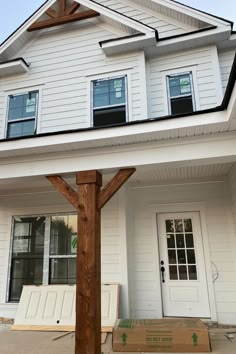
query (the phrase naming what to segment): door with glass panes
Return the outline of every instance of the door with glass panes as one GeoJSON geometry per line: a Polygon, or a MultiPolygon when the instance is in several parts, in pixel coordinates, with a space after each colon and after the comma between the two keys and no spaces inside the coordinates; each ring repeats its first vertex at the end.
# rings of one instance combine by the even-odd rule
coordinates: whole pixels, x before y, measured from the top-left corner
{"type": "Polygon", "coordinates": [[[160,272],[162,292],[163,312],[164,316],[179,317],[198,317],[205,318],[210,317],[210,313],[204,256],[199,213],[170,213],[168,214],[160,214],[157,219],[158,225],[159,246],[160,254],[160,272]]]}

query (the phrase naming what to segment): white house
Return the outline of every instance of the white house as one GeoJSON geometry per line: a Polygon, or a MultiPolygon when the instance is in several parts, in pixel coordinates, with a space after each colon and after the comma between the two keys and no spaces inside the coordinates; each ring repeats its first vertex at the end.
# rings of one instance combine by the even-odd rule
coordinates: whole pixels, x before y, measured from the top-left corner
{"type": "Polygon", "coordinates": [[[72,207],[49,183],[45,176],[55,174],[60,175],[71,184],[75,184],[74,177],[75,171],[100,170],[106,182],[120,168],[135,167],[137,171],[102,211],[102,282],[121,284],[120,316],[137,318],[198,317],[223,324],[236,324],[236,60],[235,62],[236,36],[230,21],[200,11],[171,0],[96,0],[64,1],[48,0],[0,46],[0,317],[14,317],[23,284],[75,284],[76,234],[76,216],[72,207]]]}

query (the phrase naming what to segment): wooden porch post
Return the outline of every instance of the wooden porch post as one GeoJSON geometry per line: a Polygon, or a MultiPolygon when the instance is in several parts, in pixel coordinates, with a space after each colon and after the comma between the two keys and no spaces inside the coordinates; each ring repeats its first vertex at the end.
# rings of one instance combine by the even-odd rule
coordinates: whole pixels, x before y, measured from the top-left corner
{"type": "Polygon", "coordinates": [[[101,209],[98,208],[98,199],[102,182],[102,177],[100,173],[96,171],[86,171],[77,173],[76,183],[78,184],[79,188],[78,194],[80,203],[85,207],[83,214],[78,211],[78,229],[77,258],[77,279],[76,302],[76,339],[75,354],[101,354],[101,229],[100,225],[101,221],[101,209]]]}
{"type": "Polygon", "coordinates": [[[121,187],[130,176],[136,171],[135,168],[121,169],[101,191],[102,179],[101,174],[95,170],[79,172],[76,175],[76,182],[78,186],[78,193],[73,190],[60,176],[47,176],[47,178],[53,185],[78,211],[78,234],[77,257],[77,276],[76,299],[76,327],[75,354],[101,354],[101,209],[121,187]]]}

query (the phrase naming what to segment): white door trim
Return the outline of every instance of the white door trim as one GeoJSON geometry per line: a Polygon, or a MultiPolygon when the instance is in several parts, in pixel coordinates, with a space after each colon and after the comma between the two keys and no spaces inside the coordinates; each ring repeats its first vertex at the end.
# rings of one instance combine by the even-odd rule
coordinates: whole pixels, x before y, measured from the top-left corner
{"type": "Polygon", "coordinates": [[[157,214],[164,213],[192,212],[199,212],[200,223],[202,234],[202,239],[204,256],[205,260],[206,276],[208,288],[209,297],[209,301],[211,321],[217,322],[217,314],[214,287],[212,280],[212,276],[211,261],[209,245],[209,238],[207,228],[207,224],[206,211],[207,203],[196,203],[189,203],[153,204],[149,204],[150,210],[152,214],[153,236],[156,240],[158,252],[155,261],[155,267],[157,270],[158,275],[157,277],[157,281],[159,285],[158,295],[162,298],[161,289],[159,265],[160,264],[159,253],[159,248],[157,236],[158,235],[157,220],[157,214]]]}

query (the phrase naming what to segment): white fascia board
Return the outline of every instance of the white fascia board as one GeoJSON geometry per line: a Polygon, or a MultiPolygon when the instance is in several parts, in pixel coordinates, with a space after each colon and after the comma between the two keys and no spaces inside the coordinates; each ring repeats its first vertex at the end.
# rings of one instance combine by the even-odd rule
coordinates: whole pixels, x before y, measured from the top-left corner
{"type": "Polygon", "coordinates": [[[129,39],[128,37],[123,39],[111,41],[106,43],[102,43],[101,47],[105,54],[109,56],[110,55],[112,55],[127,52],[131,50],[134,50],[147,48],[155,46],[157,42],[155,33],[154,31],[152,35],[144,35],[139,37],[135,37],[131,36],[129,39]]]}
{"type": "Polygon", "coordinates": [[[195,18],[203,22],[209,23],[210,24],[214,26],[229,26],[231,27],[230,23],[227,22],[222,19],[218,18],[213,15],[202,12],[201,11],[187,6],[183,4],[179,3],[169,0],[150,0],[152,1],[163,6],[171,9],[172,10],[186,14],[187,16],[195,18]]]}
{"type": "Polygon", "coordinates": [[[209,31],[199,32],[190,34],[190,35],[186,34],[185,36],[176,37],[168,39],[164,39],[160,41],[157,41],[156,46],[151,48],[152,53],[163,54],[167,52],[183,49],[186,49],[198,46],[203,46],[213,44],[217,44],[217,42],[221,43],[221,42],[229,39],[231,34],[231,30],[229,28],[225,29],[219,28],[209,29],[209,31]]]}
{"type": "Polygon", "coordinates": [[[100,146],[107,141],[111,141],[112,146],[113,145],[119,144],[119,138],[122,138],[123,143],[126,138],[129,144],[129,137],[136,136],[141,141],[146,139],[146,135],[169,130],[194,127],[227,122],[228,116],[224,110],[220,112],[216,112],[183,117],[150,122],[146,122],[118,127],[95,130],[94,129],[72,133],[37,137],[26,139],[21,139],[13,141],[4,141],[0,142],[0,157],[3,158],[9,156],[20,155],[20,151],[23,155],[37,153],[38,150],[48,152],[56,150],[61,152],[67,147],[69,148],[71,144],[76,145],[78,149],[83,147],[83,143],[90,142],[95,146],[100,146]]]}
{"type": "Polygon", "coordinates": [[[236,162],[236,133],[226,134],[180,139],[172,139],[166,142],[158,142],[137,144],[96,149],[78,150],[70,152],[37,155],[33,155],[21,158],[4,159],[0,161],[0,180],[6,180],[12,178],[67,174],[79,171],[94,170],[112,170],[121,168],[151,165],[156,165],[162,167],[167,167],[203,165],[231,162],[236,162]]]}
{"type": "Polygon", "coordinates": [[[155,29],[145,25],[126,16],[103,6],[97,2],[88,0],[74,0],[77,2],[82,5],[99,13],[117,22],[119,22],[138,31],[138,32],[145,33],[151,33],[156,30],[155,29]]]}

